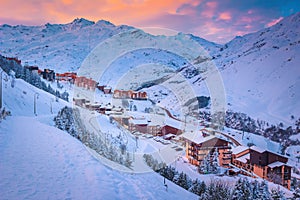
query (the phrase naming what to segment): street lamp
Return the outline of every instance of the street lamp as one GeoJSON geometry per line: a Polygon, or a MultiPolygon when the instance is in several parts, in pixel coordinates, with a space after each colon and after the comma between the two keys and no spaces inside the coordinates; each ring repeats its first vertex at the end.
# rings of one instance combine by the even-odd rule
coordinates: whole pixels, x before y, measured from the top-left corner
{"type": "Polygon", "coordinates": [[[39,95],[39,93],[35,93],[34,96],[34,113],[37,117],[36,108],[36,99],[38,99],[39,95]]]}
{"type": "Polygon", "coordinates": [[[53,114],[52,103],[53,101],[54,103],[54,99],[52,97],[50,100],[50,110],[51,114],[53,114]]]}

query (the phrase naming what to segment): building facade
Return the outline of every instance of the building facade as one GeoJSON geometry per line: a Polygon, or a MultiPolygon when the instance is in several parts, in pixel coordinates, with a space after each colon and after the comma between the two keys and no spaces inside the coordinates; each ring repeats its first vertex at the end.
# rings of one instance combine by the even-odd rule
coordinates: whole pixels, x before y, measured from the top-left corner
{"type": "Polygon", "coordinates": [[[220,136],[212,135],[208,135],[200,133],[198,133],[197,137],[191,136],[192,137],[184,136],[184,138],[186,146],[186,156],[190,163],[197,166],[200,166],[201,162],[208,156],[212,156],[214,154],[218,155],[219,166],[223,167],[228,168],[231,161],[231,148],[229,145],[229,141],[228,141],[220,136]]]}
{"type": "Polygon", "coordinates": [[[78,87],[84,88],[90,90],[94,91],[98,83],[92,79],[91,78],[87,78],[82,76],[80,77],[76,77],[75,81],[75,85],[78,87]]]}
{"type": "Polygon", "coordinates": [[[148,93],[139,91],[125,90],[114,90],[113,97],[113,98],[120,99],[128,99],[143,100],[147,100],[147,94],[148,93]]]}
{"type": "Polygon", "coordinates": [[[239,150],[233,149],[232,158],[232,164],[240,169],[240,173],[250,176],[255,177],[259,177],[275,183],[282,185],[290,190],[291,174],[291,166],[287,164],[288,158],[276,153],[267,150],[261,149],[255,146],[253,146],[249,148],[243,147],[237,147],[239,150]]]}

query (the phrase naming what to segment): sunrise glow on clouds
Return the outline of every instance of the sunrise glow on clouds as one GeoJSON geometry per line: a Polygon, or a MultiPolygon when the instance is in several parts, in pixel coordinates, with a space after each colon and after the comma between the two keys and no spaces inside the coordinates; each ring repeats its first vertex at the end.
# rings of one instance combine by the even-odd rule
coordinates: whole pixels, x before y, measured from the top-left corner
{"type": "Polygon", "coordinates": [[[109,0],[91,1],[69,0],[42,0],[44,1],[30,0],[25,1],[17,0],[0,0],[1,4],[0,11],[0,24],[8,24],[41,25],[47,23],[68,23],[74,20],[74,18],[80,17],[95,21],[102,19],[107,20],[117,25],[125,24],[137,27],[158,27],[172,29],[180,32],[189,33],[220,43],[224,43],[236,36],[256,31],[275,24],[284,17],[300,11],[300,4],[294,0],[268,0],[264,1],[256,0],[249,0],[245,1],[235,0],[109,0]]]}

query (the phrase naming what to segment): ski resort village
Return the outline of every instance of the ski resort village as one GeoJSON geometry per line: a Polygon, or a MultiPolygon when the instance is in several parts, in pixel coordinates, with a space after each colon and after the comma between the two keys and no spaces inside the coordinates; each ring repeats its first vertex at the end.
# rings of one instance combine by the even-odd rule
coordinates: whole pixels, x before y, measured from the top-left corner
{"type": "Polygon", "coordinates": [[[43,26],[0,26],[0,96],[0,199],[205,199],[230,199],[234,200],[247,199],[300,199],[300,137],[299,88],[300,12],[262,30],[237,38],[223,45],[210,42],[198,37],[181,33],[174,36],[154,36],[129,26],[117,26],[102,20],[96,23],[83,19],[77,19],[67,24],[47,24],[43,26]],[[180,47],[176,53],[186,56],[184,58],[161,48],[156,49],[150,46],[167,43],[173,48],[180,47]],[[213,112],[217,107],[215,96],[226,93],[223,112],[213,112]],[[139,49],[134,46],[131,51],[124,50],[122,42],[130,47],[132,41],[126,38],[138,38],[138,43],[147,46],[139,49]],[[224,91],[209,87],[217,85],[216,76],[222,77],[224,91]],[[101,49],[100,59],[95,53],[101,44],[117,49],[101,49]],[[198,45],[207,53],[193,55],[193,48],[198,45]],[[192,47],[185,52],[181,47],[182,43],[192,47]],[[210,67],[215,74],[210,80],[210,67]],[[120,53],[117,57],[111,56],[115,52],[120,53]]]}

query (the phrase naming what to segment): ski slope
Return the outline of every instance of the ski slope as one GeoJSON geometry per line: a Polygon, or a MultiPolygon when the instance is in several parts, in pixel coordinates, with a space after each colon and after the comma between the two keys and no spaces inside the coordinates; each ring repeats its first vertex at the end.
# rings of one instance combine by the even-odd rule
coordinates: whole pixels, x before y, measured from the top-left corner
{"type": "Polygon", "coordinates": [[[168,192],[163,183],[163,178],[156,173],[127,173],[114,170],[101,163],[101,159],[105,158],[98,159],[92,154],[86,148],[80,141],[74,138],[67,133],[54,127],[53,118],[58,111],[64,106],[69,104],[61,100],[52,102],[52,107],[53,115],[50,111],[50,100],[55,98],[51,95],[32,86],[22,80],[16,80],[15,86],[11,87],[10,77],[6,77],[3,72],[3,102],[6,109],[11,111],[12,115],[1,121],[0,122],[0,199],[178,199],[197,199],[197,196],[168,181],[168,192]],[[38,93],[37,106],[37,116],[34,115],[33,108],[34,94],[38,93]]]}
{"type": "Polygon", "coordinates": [[[162,177],[155,173],[137,174],[122,173],[111,169],[103,165],[89,153],[81,142],[70,136],[66,133],[56,128],[40,122],[34,117],[21,117],[10,117],[6,120],[2,121],[0,125],[0,152],[2,156],[0,158],[0,189],[1,199],[178,199],[196,199],[197,196],[169,182],[167,192],[164,186],[162,177]]]}

